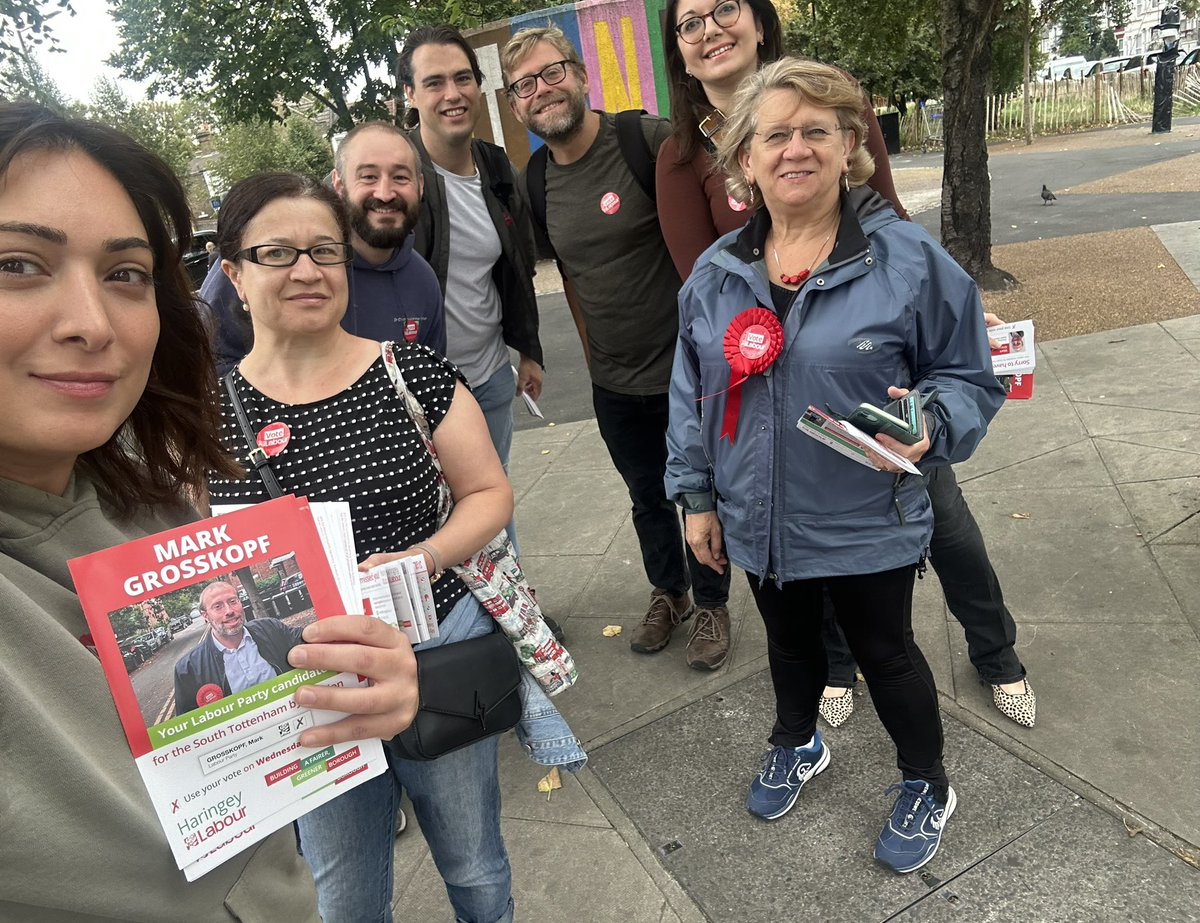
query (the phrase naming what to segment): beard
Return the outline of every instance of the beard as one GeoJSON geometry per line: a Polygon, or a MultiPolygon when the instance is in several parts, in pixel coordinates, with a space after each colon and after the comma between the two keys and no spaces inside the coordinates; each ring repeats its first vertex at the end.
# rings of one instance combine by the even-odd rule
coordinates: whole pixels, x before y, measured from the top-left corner
{"type": "Polygon", "coordinates": [[[587,111],[586,96],[581,86],[572,91],[564,92],[560,98],[567,104],[563,110],[546,116],[530,113],[528,118],[529,128],[546,142],[558,143],[568,141],[581,129],[587,111]]]}
{"type": "Polygon", "coordinates": [[[345,200],[347,211],[352,231],[370,247],[382,249],[394,249],[401,246],[418,219],[420,206],[419,201],[408,204],[399,199],[387,204],[373,197],[367,199],[361,206],[345,200]],[[372,211],[383,207],[400,208],[398,212],[393,212],[399,219],[399,223],[393,226],[376,226],[371,223],[370,215],[372,211]]]}

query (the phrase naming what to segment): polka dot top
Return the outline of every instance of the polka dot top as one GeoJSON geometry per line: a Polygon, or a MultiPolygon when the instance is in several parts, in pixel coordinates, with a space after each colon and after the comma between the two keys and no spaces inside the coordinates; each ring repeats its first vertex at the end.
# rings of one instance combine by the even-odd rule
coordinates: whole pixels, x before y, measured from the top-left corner
{"type": "MultiPolygon", "coordinates": [[[[283,491],[317,501],[347,501],[350,506],[356,550],[360,561],[374,553],[401,551],[433,534],[437,526],[437,493],[433,463],[387,372],[381,357],[351,386],[335,396],[309,404],[281,404],[258,391],[235,369],[232,377],[254,433],[273,423],[286,423],[292,434],[283,452],[271,459],[270,465],[283,491]]],[[[394,357],[408,387],[425,411],[429,425],[434,433],[450,407],[456,380],[463,379],[452,364],[420,344],[397,344],[394,357]]],[[[252,469],[245,480],[209,479],[212,504],[250,504],[270,499],[262,481],[252,469]]],[[[224,444],[243,464],[249,450],[228,394],[221,388],[224,444]]],[[[451,573],[432,585],[439,622],[469,589],[451,573]]]]}

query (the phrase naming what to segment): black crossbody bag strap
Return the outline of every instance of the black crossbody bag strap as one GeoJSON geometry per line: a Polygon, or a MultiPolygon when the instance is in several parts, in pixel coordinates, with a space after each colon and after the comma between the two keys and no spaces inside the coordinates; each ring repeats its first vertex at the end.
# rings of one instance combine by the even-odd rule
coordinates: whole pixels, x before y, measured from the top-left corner
{"type": "Polygon", "coordinates": [[[283,496],[283,492],[270,466],[268,457],[265,451],[257,445],[249,420],[233,381],[233,369],[222,379],[247,444],[249,451],[246,458],[258,473],[269,495],[273,499],[283,496]]]}

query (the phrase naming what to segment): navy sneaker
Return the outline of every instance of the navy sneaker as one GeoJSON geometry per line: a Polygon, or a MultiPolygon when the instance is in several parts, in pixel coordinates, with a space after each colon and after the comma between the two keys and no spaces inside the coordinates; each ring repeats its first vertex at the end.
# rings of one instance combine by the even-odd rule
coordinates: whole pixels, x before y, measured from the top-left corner
{"type": "Polygon", "coordinates": [[[807,748],[788,748],[776,746],[764,757],[762,768],[751,783],[746,805],[749,812],[766,820],[774,820],[786,814],[794,805],[804,784],[826,768],[830,761],[830,752],[819,733],[815,731],[812,745],[807,748]]]}
{"type": "Polygon", "coordinates": [[[887,793],[900,791],[890,817],[879,835],[874,851],[874,858],[897,873],[909,873],[927,864],[936,854],[945,825],[955,809],[957,801],[953,788],[949,788],[946,802],[942,804],[936,800],[932,786],[926,781],[906,780],[901,784],[894,784],[888,788],[887,793]]]}

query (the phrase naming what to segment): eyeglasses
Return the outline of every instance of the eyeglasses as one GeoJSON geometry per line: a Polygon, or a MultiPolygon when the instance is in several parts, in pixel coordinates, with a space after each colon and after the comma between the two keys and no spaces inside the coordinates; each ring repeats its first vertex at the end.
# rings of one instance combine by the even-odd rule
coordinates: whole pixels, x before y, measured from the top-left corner
{"type": "Polygon", "coordinates": [[[239,599],[235,597],[230,600],[220,600],[205,606],[204,612],[219,615],[229,611],[240,610],[244,607],[239,599]]]}
{"type": "Polygon", "coordinates": [[[294,266],[302,255],[307,255],[317,265],[335,265],[349,263],[354,253],[348,243],[329,242],[302,249],[283,245],[269,244],[255,246],[239,251],[236,256],[260,265],[280,268],[294,266]]]}
{"type": "Polygon", "coordinates": [[[705,20],[711,18],[716,25],[725,28],[732,26],[737,22],[740,16],[741,6],[740,0],[725,0],[715,7],[708,13],[702,16],[691,16],[676,24],[675,31],[682,40],[690,44],[696,44],[702,41],[705,33],[705,20]]]}
{"type": "Polygon", "coordinates": [[[573,62],[565,59],[552,63],[535,73],[516,80],[507,87],[507,91],[519,98],[529,98],[536,92],[537,81],[539,78],[548,86],[560,84],[566,78],[569,66],[573,62]]]}
{"type": "Polygon", "coordinates": [[[844,128],[839,126],[833,128],[818,125],[802,126],[784,126],[775,128],[762,132],[754,132],[755,136],[761,139],[761,145],[765,150],[774,151],[786,147],[790,142],[795,132],[800,132],[805,145],[814,148],[826,147],[834,143],[844,128]]]}

